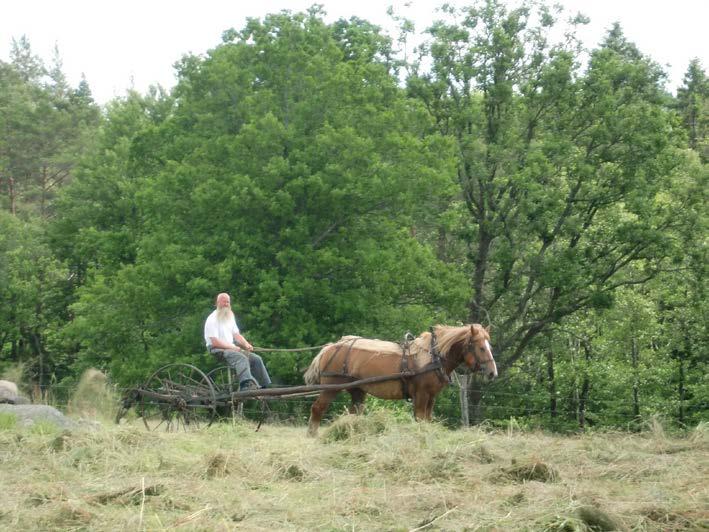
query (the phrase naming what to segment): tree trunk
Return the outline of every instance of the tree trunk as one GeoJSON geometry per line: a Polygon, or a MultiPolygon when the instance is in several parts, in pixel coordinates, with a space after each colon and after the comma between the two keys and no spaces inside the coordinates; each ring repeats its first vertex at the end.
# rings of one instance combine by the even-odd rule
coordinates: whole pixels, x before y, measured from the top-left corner
{"type": "Polygon", "coordinates": [[[482,379],[476,375],[472,375],[469,379],[469,390],[470,390],[468,399],[469,403],[469,423],[472,425],[478,425],[483,421],[484,417],[482,398],[483,389],[482,384],[482,379]]]}
{"type": "Polygon", "coordinates": [[[473,298],[470,305],[470,323],[484,323],[483,308],[484,310],[483,299],[483,289],[487,266],[487,259],[492,239],[485,233],[481,230],[475,261],[475,269],[473,281],[473,298]]]}
{"type": "Polygon", "coordinates": [[[42,398],[44,398],[45,384],[45,376],[44,359],[42,346],[38,334],[32,331],[31,336],[34,343],[38,358],[38,384],[41,395],[42,393],[42,398]]]}
{"type": "Polygon", "coordinates": [[[468,399],[468,388],[470,379],[470,375],[466,373],[457,375],[460,384],[459,389],[459,397],[461,412],[461,426],[466,427],[470,426],[469,406],[468,399]]]}
{"type": "Polygon", "coordinates": [[[553,422],[557,416],[557,394],[555,378],[554,363],[554,354],[550,345],[546,353],[547,361],[547,367],[548,387],[549,397],[550,417],[553,422]]]}
{"type": "Polygon", "coordinates": [[[686,376],[685,361],[692,360],[693,356],[692,347],[690,336],[685,322],[681,322],[681,329],[683,337],[683,345],[684,349],[678,353],[679,373],[678,391],[679,399],[678,420],[680,424],[685,424],[686,376]]]}
{"type": "Polygon", "coordinates": [[[14,184],[14,178],[9,176],[8,181],[8,191],[10,203],[10,212],[14,217],[16,214],[16,196],[14,184]]]}
{"type": "Polygon", "coordinates": [[[585,417],[586,404],[588,395],[589,387],[589,382],[588,375],[584,375],[581,392],[579,400],[578,415],[579,429],[585,429],[586,420],[585,417]]]}
{"type": "Polygon", "coordinates": [[[569,350],[571,358],[571,366],[573,369],[573,377],[568,406],[566,409],[568,420],[574,419],[578,421],[579,392],[578,385],[577,357],[578,351],[578,341],[575,339],[569,339],[569,350]]]}
{"type": "Polygon", "coordinates": [[[631,349],[632,365],[634,374],[633,389],[633,414],[636,420],[640,420],[639,393],[639,383],[638,366],[639,354],[638,350],[637,339],[633,336],[631,344],[631,349]]]}
{"type": "Polygon", "coordinates": [[[584,351],[586,364],[584,370],[582,386],[579,399],[578,416],[579,426],[581,429],[585,429],[586,421],[586,409],[590,388],[590,381],[587,368],[591,358],[591,352],[589,344],[585,341],[582,342],[584,351]]]}
{"type": "Polygon", "coordinates": [[[45,219],[46,203],[46,199],[48,187],[48,169],[46,164],[42,166],[41,183],[40,216],[45,219]]]}
{"type": "Polygon", "coordinates": [[[683,425],[685,423],[684,400],[685,402],[685,371],[684,360],[681,354],[678,360],[679,366],[679,382],[678,384],[679,402],[678,419],[679,423],[683,425]]]}

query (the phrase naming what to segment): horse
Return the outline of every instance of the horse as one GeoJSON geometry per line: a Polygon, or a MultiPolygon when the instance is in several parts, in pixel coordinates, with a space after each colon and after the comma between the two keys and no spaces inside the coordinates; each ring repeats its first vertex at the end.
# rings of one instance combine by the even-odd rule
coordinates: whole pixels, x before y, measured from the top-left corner
{"type": "MultiPolygon", "coordinates": [[[[336,342],[325,345],[311,363],[304,375],[305,384],[345,384],[353,381],[367,379],[371,381],[347,390],[353,401],[349,413],[362,413],[365,396],[369,394],[382,399],[412,399],[415,420],[431,420],[435,397],[449,382],[451,372],[462,363],[476,371],[483,371],[490,380],[498,376],[497,369],[490,344],[490,331],[477,323],[458,327],[438,325],[414,339],[403,344],[354,336],[344,336],[336,342]]],[[[328,407],[340,390],[325,389],[312,404],[308,432],[312,437],[316,434],[322,418],[328,407]]]]}

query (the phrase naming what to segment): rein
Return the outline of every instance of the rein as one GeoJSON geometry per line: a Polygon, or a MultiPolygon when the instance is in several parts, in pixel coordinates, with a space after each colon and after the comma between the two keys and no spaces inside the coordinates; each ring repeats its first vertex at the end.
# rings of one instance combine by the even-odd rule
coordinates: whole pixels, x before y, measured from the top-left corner
{"type": "Polygon", "coordinates": [[[254,346],[252,350],[254,352],[298,352],[314,350],[322,348],[330,344],[323,344],[317,346],[298,348],[284,349],[286,348],[266,348],[258,347],[254,346]]]}

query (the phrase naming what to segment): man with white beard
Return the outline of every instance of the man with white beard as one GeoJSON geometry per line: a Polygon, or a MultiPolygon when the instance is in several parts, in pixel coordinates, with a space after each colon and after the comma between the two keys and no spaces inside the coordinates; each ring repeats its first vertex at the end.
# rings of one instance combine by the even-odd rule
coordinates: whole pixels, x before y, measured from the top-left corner
{"type": "Polygon", "coordinates": [[[241,334],[235,320],[230,304],[230,296],[226,293],[219,293],[216,300],[216,308],[207,318],[204,327],[204,337],[208,350],[213,354],[222,354],[227,363],[234,369],[239,377],[240,390],[269,386],[271,381],[262,358],[258,355],[252,353],[253,347],[241,334]]]}

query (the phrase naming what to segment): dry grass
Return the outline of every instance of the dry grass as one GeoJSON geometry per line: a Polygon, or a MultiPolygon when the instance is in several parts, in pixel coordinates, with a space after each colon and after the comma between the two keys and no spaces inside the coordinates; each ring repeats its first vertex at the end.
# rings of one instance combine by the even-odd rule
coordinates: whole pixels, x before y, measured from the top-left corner
{"type": "Polygon", "coordinates": [[[405,422],[379,411],[363,417],[343,416],[314,439],[306,437],[305,426],[263,425],[258,433],[249,422],[216,425],[200,433],[147,433],[139,420],[120,426],[105,424],[94,432],[25,431],[10,425],[0,431],[1,492],[0,529],[31,530],[542,530],[554,531],[615,530],[695,530],[709,526],[708,429],[703,425],[681,440],[656,430],[636,435],[611,433],[564,437],[539,433],[495,432],[478,429],[451,431],[437,424],[405,422]]]}
{"type": "Polygon", "coordinates": [[[95,369],[88,369],[82,375],[67,405],[67,413],[73,416],[85,418],[97,418],[105,421],[114,420],[119,402],[118,394],[108,383],[105,374],[95,369]]]}

